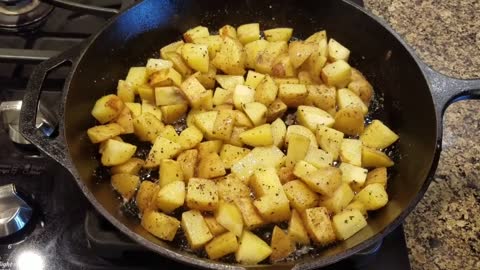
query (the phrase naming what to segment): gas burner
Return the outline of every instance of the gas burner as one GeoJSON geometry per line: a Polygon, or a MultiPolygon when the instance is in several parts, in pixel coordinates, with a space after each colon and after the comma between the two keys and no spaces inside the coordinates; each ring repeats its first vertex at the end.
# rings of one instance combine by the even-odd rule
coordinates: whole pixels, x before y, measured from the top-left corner
{"type": "Polygon", "coordinates": [[[50,5],[43,3],[39,0],[0,0],[0,30],[11,32],[20,32],[33,30],[39,27],[47,16],[54,8],[50,5]]]}

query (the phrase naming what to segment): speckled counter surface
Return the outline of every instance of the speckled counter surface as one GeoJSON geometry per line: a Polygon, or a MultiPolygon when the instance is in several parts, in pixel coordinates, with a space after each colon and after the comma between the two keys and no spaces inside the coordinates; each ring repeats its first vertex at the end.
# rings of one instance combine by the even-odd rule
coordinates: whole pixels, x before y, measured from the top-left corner
{"type": "MultiPolygon", "coordinates": [[[[480,101],[461,101],[450,106],[444,116],[443,149],[435,178],[423,199],[406,221],[405,228],[412,269],[480,269],[480,101]]],[[[366,8],[389,23],[416,51],[422,59],[436,70],[451,76],[461,78],[480,78],[480,0],[364,0],[366,8]]]]}

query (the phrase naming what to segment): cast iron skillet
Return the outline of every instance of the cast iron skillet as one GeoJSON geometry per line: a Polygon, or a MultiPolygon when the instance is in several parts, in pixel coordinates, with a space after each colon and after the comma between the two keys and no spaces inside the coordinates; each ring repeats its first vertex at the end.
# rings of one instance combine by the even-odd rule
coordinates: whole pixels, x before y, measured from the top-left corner
{"type": "Polygon", "coordinates": [[[370,215],[367,227],[349,239],[327,249],[320,249],[316,256],[308,256],[292,262],[274,264],[275,269],[285,268],[308,269],[324,266],[348,257],[378,241],[398,226],[417,204],[427,189],[436,168],[441,148],[442,124],[442,112],[452,102],[463,98],[480,98],[480,80],[457,80],[437,73],[422,63],[408,46],[384,23],[357,6],[346,1],[330,0],[319,1],[297,0],[268,1],[264,0],[222,0],[206,1],[184,0],[145,0],[112,19],[102,30],[80,46],[42,63],[35,70],[30,79],[21,114],[21,132],[34,144],[69,170],[86,196],[101,214],[120,230],[139,243],[163,256],[199,267],[233,269],[237,266],[202,259],[178,249],[151,236],[138,225],[138,221],[123,216],[119,210],[119,203],[107,182],[97,185],[92,173],[99,163],[92,157],[96,147],[90,143],[85,131],[95,123],[90,111],[96,99],[115,90],[117,80],[125,77],[129,67],[144,63],[147,58],[158,53],[160,47],[180,38],[182,33],[191,27],[201,24],[215,30],[225,24],[237,25],[250,22],[260,22],[262,29],[281,26],[293,27],[297,37],[302,38],[318,30],[327,29],[329,35],[352,50],[352,64],[363,72],[374,86],[377,95],[382,97],[382,106],[375,115],[400,135],[400,140],[397,145],[399,156],[388,185],[390,201],[386,207],[370,215]],[[48,72],[65,63],[73,65],[65,84],[59,111],[61,116],[60,135],[55,138],[45,138],[35,130],[35,115],[43,80],[48,72]]]}

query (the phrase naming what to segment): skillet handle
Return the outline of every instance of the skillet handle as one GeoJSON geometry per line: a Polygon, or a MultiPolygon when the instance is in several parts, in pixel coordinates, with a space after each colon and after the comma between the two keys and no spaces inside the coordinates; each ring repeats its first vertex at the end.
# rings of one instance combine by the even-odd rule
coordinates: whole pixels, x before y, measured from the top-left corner
{"type": "Polygon", "coordinates": [[[436,113],[441,117],[449,105],[457,101],[468,99],[480,99],[480,79],[475,79],[465,80],[449,77],[435,71],[423,63],[419,64],[430,83],[433,97],[436,106],[436,113]]]}
{"type": "MultiPolygon", "coordinates": [[[[80,53],[82,46],[80,44],[72,48],[37,65],[33,71],[29,79],[25,95],[23,99],[19,124],[21,134],[29,141],[42,151],[64,166],[67,166],[67,151],[62,132],[59,132],[58,136],[54,137],[52,136],[48,137],[40,131],[41,127],[37,127],[36,122],[37,110],[44,81],[48,73],[66,63],[73,65],[80,53]]],[[[60,100],[58,111],[60,120],[63,117],[63,108],[64,104],[60,100]]],[[[63,92],[67,91],[64,87],[63,92]]]]}

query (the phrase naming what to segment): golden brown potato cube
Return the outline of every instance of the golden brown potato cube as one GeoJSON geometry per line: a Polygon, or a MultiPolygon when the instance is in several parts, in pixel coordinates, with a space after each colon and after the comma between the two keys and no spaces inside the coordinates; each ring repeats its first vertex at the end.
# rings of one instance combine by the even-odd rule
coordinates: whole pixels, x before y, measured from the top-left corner
{"type": "Polygon", "coordinates": [[[306,175],[301,178],[312,190],[326,196],[331,196],[336,189],[340,186],[342,182],[341,173],[340,169],[333,167],[325,167],[306,175]]]}
{"type": "Polygon", "coordinates": [[[205,73],[197,72],[191,75],[193,76],[207,89],[214,89],[215,85],[215,77],[217,70],[211,63],[209,66],[208,72],[205,73]]]}
{"type": "Polygon", "coordinates": [[[110,169],[111,173],[114,174],[124,173],[133,175],[137,175],[140,170],[143,166],[144,162],[142,159],[134,158],[130,159],[124,163],[115,166],[110,169]]]}
{"type": "Polygon", "coordinates": [[[280,99],[276,99],[268,106],[267,115],[267,122],[272,122],[279,118],[283,117],[288,108],[286,104],[281,100],[280,99]]]}
{"type": "Polygon", "coordinates": [[[388,201],[388,195],[383,185],[379,183],[374,183],[366,186],[355,196],[355,200],[362,202],[365,206],[366,209],[370,211],[379,209],[386,205],[388,201]]]}
{"type": "Polygon", "coordinates": [[[144,165],[145,168],[153,168],[159,166],[163,159],[169,159],[174,157],[179,154],[181,150],[181,146],[177,143],[162,137],[157,137],[149,153],[144,165]]]}
{"type": "Polygon", "coordinates": [[[285,194],[284,193],[282,185],[274,168],[257,168],[254,172],[250,179],[249,184],[252,189],[257,197],[261,197],[267,195],[285,194]]]}
{"type": "Polygon", "coordinates": [[[362,149],[362,166],[367,168],[376,167],[390,167],[394,165],[394,162],[384,153],[378,150],[363,146],[362,149]]]}
{"type": "Polygon", "coordinates": [[[385,189],[387,185],[387,169],[384,167],[380,168],[377,168],[371,171],[367,174],[367,177],[365,182],[365,186],[370,185],[368,184],[378,183],[382,184],[382,185],[385,189]]]}
{"type": "Polygon", "coordinates": [[[341,240],[345,240],[349,238],[359,231],[363,228],[367,226],[367,222],[361,212],[357,210],[346,210],[333,216],[332,220],[335,231],[337,238],[341,240]]]}
{"type": "Polygon", "coordinates": [[[329,86],[334,86],[338,88],[342,88],[347,86],[351,79],[351,68],[349,64],[343,60],[339,60],[332,63],[327,64],[322,70],[321,75],[323,81],[329,86]]]}
{"type": "Polygon", "coordinates": [[[173,67],[173,63],[171,61],[162,59],[153,58],[149,58],[147,61],[146,68],[147,75],[150,75],[154,73],[154,72],[161,71],[167,69],[169,69],[173,67]]]}
{"type": "Polygon", "coordinates": [[[126,174],[116,174],[111,176],[111,183],[114,189],[122,196],[124,200],[130,200],[136,192],[137,188],[140,184],[140,180],[138,176],[126,174]]]}
{"type": "Polygon", "coordinates": [[[232,202],[237,198],[250,197],[251,192],[248,186],[244,182],[233,175],[229,174],[224,178],[218,181],[217,182],[218,193],[220,198],[221,199],[227,202],[232,202]]]}
{"type": "Polygon", "coordinates": [[[166,125],[164,129],[160,134],[159,136],[163,137],[172,141],[178,143],[179,137],[179,136],[176,131],[174,127],[170,125],[166,125]]]}
{"type": "Polygon", "coordinates": [[[102,97],[97,100],[91,112],[92,116],[98,121],[102,124],[104,124],[116,118],[122,111],[125,105],[121,99],[115,95],[111,94],[102,97]]]}
{"type": "Polygon", "coordinates": [[[330,127],[334,125],[335,120],[329,113],[318,108],[313,106],[308,106],[302,105],[298,107],[296,117],[298,123],[308,128],[313,132],[322,126],[326,126],[330,127]]]}
{"type": "Polygon", "coordinates": [[[194,76],[190,76],[182,83],[180,87],[189,102],[192,107],[192,108],[196,108],[201,109],[201,108],[210,109],[204,107],[208,107],[205,101],[206,98],[208,97],[209,93],[203,86],[194,76]]]}
{"type": "Polygon", "coordinates": [[[122,164],[128,161],[136,152],[137,146],[127,143],[111,139],[106,141],[102,154],[101,161],[102,165],[107,166],[113,166],[122,164]]]}
{"type": "Polygon", "coordinates": [[[157,118],[153,114],[146,112],[148,113],[142,113],[139,117],[135,118],[133,122],[135,135],[142,141],[149,141],[154,143],[156,138],[158,137],[164,128],[164,124],[157,118]]]}
{"type": "Polygon", "coordinates": [[[271,123],[272,134],[273,138],[273,144],[278,147],[281,148],[283,147],[285,140],[287,129],[285,122],[282,119],[278,118],[276,120],[271,123]]]}
{"type": "Polygon", "coordinates": [[[306,85],[308,94],[305,101],[305,105],[314,105],[319,108],[327,112],[333,116],[335,115],[336,107],[336,91],[335,87],[330,87],[323,85],[306,85]]]}
{"type": "Polygon", "coordinates": [[[205,216],[204,219],[212,235],[217,236],[224,233],[225,232],[227,232],[227,230],[220,224],[218,222],[213,216],[205,216]]]}
{"type": "Polygon", "coordinates": [[[210,179],[218,177],[223,176],[227,173],[226,172],[223,162],[220,157],[217,153],[208,153],[204,156],[200,156],[200,160],[197,169],[197,176],[201,178],[205,178],[210,179]]]}
{"type": "Polygon", "coordinates": [[[245,67],[252,69],[255,69],[257,61],[258,56],[263,53],[267,47],[269,43],[269,42],[263,39],[261,39],[249,43],[245,45],[244,50],[245,48],[245,57],[246,55],[245,67]]]}
{"type": "Polygon", "coordinates": [[[160,49],[160,54],[161,58],[166,59],[166,53],[170,52],[174,52],[180,47],[184,44],[184,41],[182,40],[180,40],[169,44],[165,46],[160,49]]]}
{"type": "Polygon", "coordinates": [[[325,30],[321,30],[323,31],[319,31],[309,36],[305,41],[305,42],[309,42],[316,43],[322,40],[327,39],[327,34],[325,30]]]}
{"type": "Polygon", "coordinates": [[[309,234],[313,241],[323,246],[333,243],[336,239],[336,237],[332,223],[329,216],[328,211],[325,207],[317,207],[315,208],[311,208],[306,210],[302,215],[303,222],[309,234]]]}
{"type": "Polygon", "coordinates": [[[272,75],[276,77],[283,77],[281,78],[289,77],[293,77],[297,76],[297,72],[290,60],[290,56],[286,53],[281,55],[280,55],[274,60],[272,68],[272,75]]]}
{"type": "Polygon", "coordinates": [[[238,110],[234,110],[235,116],[235,126],[238,127],[242,127],[251,128],[255,126],[253,124],[247,115],[243,112],[238,110]]]}
{"type": "Polygon", "coordinates": [[[369,105],[371,100],[374,93],[373,87],[366,79],[361,72],[354,68],[352,68],[352,80],[348,85],[348,89],[349,89],[353,92],[358,95],[367,106],[369,105]]]}
{"type": "Polygon", "coordinates": [[[194,249],[198,249],[202,247],[212,239],[213,237],[203,217],[200,212],[201,211],[195,210],[190,210],[182,213],[181,226],[184,232],[190,247],[190,248],[194,249]]]}
{"type": "Polygon", "coordinates": [[[289,43],[289,49],[288,51],[293,67],[297,68],[301,66],[310,56],[313,52],[315,48],[315,47],[314,43],[312,43],[301,41],[293,41],[289,43]]]}
{"type": "Polygon", "coordinates": [[[303,104],[305,99],[307,95],[307,90],[305,85],[299,84],[280,84],[279,89],[278,98],[284,102],[288,107],[297,107],[303,104]]]}
{"type": "Polygon", "coordinates": [[[275,226],[272,233],[271,245],[270,245],[272,249],[272,253],[270,256],[270,262],[274,262],[282,260],[290,255],[295,249],[294,245],[291,240],[291,239],[282,229],[277,226],[275,226]]]}
{"type": "Polygon", "coordinates": [[[225,25],[219,29],[219,35],[223,37],[223,36],[227,36],[236,39],[237,37],[237,35],[236,28],[230,25],[225,25]]]}
{"type": "Polygon", "coordinates": [[[129,70],[127,75],[125,81],[133,86],[134,88],[139,86],[142,85],[146,84],[147,80],[147,71],[146,67],[131,67],[129,70]]]}
{"type": "Polygon", "coordinates": [[[186,101],[179,88],[175,86],[166,86],[164,87],[157,87],[154,89],[155,95],[155,104],[158,106],[172,105],[177,104],[181,104],[186,103],[186,101]]]}
{"type": "Polygon", "coordinates": [[[113,120],[116,123],[120,125],[123,129],[122,135],[123,134],[129,134],[134,133],[134,131],[133,118],[129,108],[125,106],[121,113],[117,116],[117,118],[113,120]]]}
{"type": "Polygon", "coordinates": [[[367,105],[361,100],[359,96],[358,96],[347,88],[342,88],[337,90],[337,104],[339,109],[342,109],[347,107],[348,106],[356,106],[360,107],[363,113],[367,115],[368,109],[367,105]]]}
{"type": "Polygon", "coordinates": [[[150,207],[150,203],[158,191],[158,185],[152,182],[148,181],[142,181],[138,190],[137,193],[135,201],[140,213],[142,213],[147,209],[150,207]]]}
{"type": "Polygon", "coordinates": [[[254,94],[255,101],[257,101],[267,106],[271,105],[275,100],[277,96],[278,91],[278,87],[270,76],[267,75],[263,77],[263,78],[258,84],[255,89],[255,96],[254,94]]]}
{"type": "Polygon", "coordinates": [[[297,211],[301,212],[306,209],[318,206],[319,200],[319,196],[314,192],[308,188],[308,186],[299,180],[290,181],[283,185],[283,188],[287,197],[290,201],[290,203],[297,211]]]}
{"type": "Polygon", "coordinates": [[[316,83],[316,79],[315,81],[310,74],[306,71],[299,71],[297,76],[300,84],[304,84],[307,85],[307,90],[308,94],[307,97],[305,101],[305,105],[314,105],[313,100],[316,100],[311,96],[311,92],[309,89],[308,85],[312,85],[316,83]]]}
{"type": "Polygon", "coordinates": [[[269,245],[260,238],[251,232],[246,230],[244,230],[239,242],[240,244],[235,254],[235,258],[238,263],[243,264],[253,265],[258,263],[268,258],[272,252],[272,250],[269,245]]]}
{"type": "Polygon", "coordinates": [[[342,172],[342,182],[345,183],[349,184],[354,188],[360,187],[364,185],[367,176],[368,170],[358,166],[353,165],[346,163],[342,163],[339,167],[339,168],[342,172]]]}
{"type": "Polygon", "coordinates": [[[289,41],[292,35],[293,31],[293,29],[291,28],[272,28],[274,29],[269,29],[264,31],[264,33],[266,40],[270,42],[281,41],[289,41]]]}
{"type": "Polygon", "coordinates": [[[344,210],[356,210],[360,211],[365,218],[369,217],[368,216],[367,211],[363,203],[357,200],[353,200],[347,207],[346,206],[344,210]]]}
{"type": "Polygon", "coordinates": [[[317,129],[316,134],[316,138],[318,143],[320,147],[331,155],[334,160],[337,160],[339,155],[341,144],[343,140],[344,134],[341,132],[331,128],[324,126],[322,126],[317,129]]]}
{"type": "Polygon", "coordinates": [[[274,194],[269,194],[256,199],[253,203],[257,209],[262,218],[268,222],[274,222],[272,223],[278,222],[285,221],[289,219],[291,214],[290,209],[289,201],[284,193],[280,193],[274,194]]]}
{"type": "Polygon", "coordinates": [[[92,143],[99,143],[115,137],[119,135],[124,131],[123,127],[116,123],[109,123],[111,124],[101,125],[95,126],[87,130],[87,134],[89,138],[92,143]]]}
{"type": "Polygon", "coordinates": [[[252,103],[243,104],[243,110],[248,117],[255,126],[258,126],[266,123],[266,118],[267,108],[264,104],[257,102],[250,102],[252,103]]]}
{"type": "Polygon", "coordinates": [[[162,188],[168,184],[175,181],[185,181],[184,176],[179,162],[174,160],[168,159],[163,159],[160,164],[159,177],[159,184],[160,188],[162,188]]]}
{"type": "Polygon", "coordinates": [[[294,244],[297,243],[303,245],[309,245],[310,243],[310,239],[307,232],[300,215],[295,209],[293,209],[290,221],[289,220],[288,235],[294,244]]]}
{"type": "Polygon", "coordinates": [[[323,48],[326,47],[326,41],[320,41],[308,59],[304,63],[301,68],[309,71],[310,74],[312,78],[318,82],[320,82],[319,78],[321,77],[322,71],[325,66],[327,62],[327,57],[324,52],[323,48]]]}
{"type": "Polygon", "coordinates": [[[190,178],[194,177],[196,165],[197,165],[198,157],[198,150],[196,149],[191,149],[183,152],[177,157],[177,161],[180,165],[181,168],[183,172],[184,178],[187,182],[190,178]]]}
{"type": "Polygon", "coordinates": [[[188,110],[188,105],[186,104],[173,104],[175,105],[170,105],[162,106],[160,109],[162,113],[162,119],[164,123],[169,124],[175,123],[177,120],[181,119],[185,115],[188,110]]]}
{"type": "Polygon", "coordinates": [[[232,89],[236,89],[234,88],[238,85],[243,85],[245,81],[244,77],[243,76],[235,75],[221,75],[219,74],[215,76],[216,81],[217,81],[221,88],[229,90],[232,89]]]}
{"type": "Polygon", "coordinates": [[[206,37],[210,35],[209,32],[208,28],[203,26],[198,26],[193,28],[192,28],[187,31],[183,34],[183,38],[184,38],[186,42],[193,42],[196,40],[194,39],[206,37]]]}
{"type": "Polygon", "coordinates": [[[273,139],[270,124],[264,124],[243,132],[239,135],[240,138],[243,143],[254,147],[261,146],[269,146],[273,144],[273,139]]]}
{"type": "Polygon", "coordinates": [[[154,92],[154,88],[150,87],[150,85],[141,85],[136,88],[137,93],[139,94],[140,98],[142,101],[146,101],[150,103],[154,104],[155,100],[154,92]]]}
{"type": "Polygon", "coordinates": [[[290,139],[293,134],[296,134],[304,136],[310,139],[310,148],[318,148],[318,145],[314,135],[312,131],[305,127],[301,125],[289,125],[287,129],[286,137],[285,142],[286,144],[289,143],[290,139]]]}
{"type": "Polygon", "coordinates": [[[234,200],[235,205],[237,206],[240,211],[242,215],[244,224],[248,230],[251,230],[260,227],[267,223],[263,220],[263,219],[259,214],[253,204],[253,200],[248,196],[243,196],[245,197],[239,197],[235,199],[234,200]]]}
{"type": "Polygon", "coordinates": [[[127,107],[130,111],[133,117],[135,118],[141,115],[142,111],[141,104],[139,103],[135,103],[125,102],[125,107],[127,107]]]}
{"type": "Polygon", "coordinates": [[[170,213],[184,204],[185,196],[185,184],[182,179],[181,181],[174,181],[162,187],[156,196],[156,204],[157,208],[161,210],[165,213],[170,213]]]}
{"type": "Polygon", "coordinates": [[[210,259],[214,260],[222,257],[226,255],[235,252],[239,246],[236,235],[230,232],[228,232],[223,234],[216,237],[205,246],[206,253],[210,259]]]}
{"type": "Polygon", "coordinates": [[[337,41],[332,38],[331,38],[328,43],[328,55],[329,61],[334,62],[338,60],[341,60],[348,61],[350,53],[350,50],[345,47],[337,41]]]}
{"type": "Polygon", "coordinates": [[[214,215],[219,224],[220,224],[229,231],[233,233],[237,236],[240,237],[242,233],[243,229],[243,222],[242,215],[240,211],[235,204],[228,202],[220,201],[217,208],[214,213],[214,215]]]}
{"type": "Polygon", "coordinates": [[[252,70],[249,70],[244,84],[249,87],[256,90],[257,87],[260,83],[265,77],[267,75],[259,73],[252,70]]]}
{"type": "Polygon", "coordinates": [[[207,111],[205,112],[201,112],[197,114],[194,116],[194,120],[195,126],[203,132],[204,136],[208,139],[213,139],[213,135],[214,127],[217,116],[219,112],[217,111],[207,111]]]}
{"type": "Polygon", "coordinates": [[[212,137],[217,139],[226,141],[230,138],[235,124],[236,116],[235,112],[232,110],[219,110],[213,126],[212,137]]]}
{"type": "Polygon", "coordinates": [[[286,161],[285,162],[286,166],[294,167],[297,161],[303,160],[307,153],[309,149],[310,145],[310,140],[309,138],[299,134],[292,134],[289,139],[287,153],[286,161]]]}
{"type": "Polygon", "coordinates": [[[203,44],[184,44],[182,47],[181,54],[184,59],[189,66],[193,69],[204,73],[208,72],[209,68],[209,57],[208,46],[203,44]]]}
{"type": "Polygon", "coordinates": [[[232,166],[231,170],[234,175],[243,181],[247,183],[249,178],[257,168],[278,168],[282,166],[284,162],[285,155],[281,150],[274,146],[268,147],[256,147],[240,160],[232,166]]]}
{"type": "Polygon", "coordinates": [[[188,207],[192,209],[196,209],[202,211],[213,211],[217,208],[218,204],[218,189],[214,181],[208,179],[196,178],[191,178],[188,182],[187,189],[186,202],[188,207]]]}
{"type": "Polygon", "coordinates": [[[149,77],[148,81],[148,85],[152,87],[152,88],[166,86],[171,86],[173,85],[178,87],[181,85],[182,81],[182,75],[173,68],[169,68],[171,69],[166,69],[152,73],[149,77]]]}
{"type": "Polygon", "coordinates": [[[193,148],[197,146],[203,139],[203,135],[201,131],[197,128],[194,126],[185,129],[181,132],[179,137],[178,142],[184,150],[193,148]]]}
{"type": "Polygon", "coordinates": [[[349,183],[343,183],[333,194],[332,196],[327,199],[323,200],[320,204],[322,206],[328,209],[330,213],[334,213],[336,214],[341,212],[353,199],[355,195],[353,191],[348,184],[349,183]]]}
{"type": "Polygon", "coordinates": [[[243,85],[237,85],[233,91],[233,102],[235,106],[235,108],[239,110],[243,109],[243,105],[249,103],[254,102],[254,100],[255,90],[243,85]]]}
{"type": "Polygon", "coordinates": [[[313,165],[318,168],[329,167],[327,166],[332,166],[333,162],[333,157],[327,152],[321,149],[315,148],[309,148],[308,152],[307,153],[304,158],[304,162],[305,161],[313,165]]]}
{"type": "Polygon", "coordinates": [[[360,140],[354,139],[343,139],[341,144],[340,147],[340,158],[342,162],[344,162],[357,166],[362,166],[362,143],[360,140]]]}
{"type": "Polygon", "coordinates": [[[154,211],[147,211],[142,217],[141,223],[142,227],[150,233],[159,238],[163,240],[169,241],[173,240],[180,225],[180,221],[173,217],[167,215],[160,212],[154,211]]]}
{"type": "Polygon", "coordinates": [[[241,141],[240,137],[240,133],[241,134],[248,129],[245,127],[234,127],[232,134],[228,142],[230,144],[240,147],[241,147],[245,144],[241,141]]]}
{"type": "Polygon", "coordinates": [[[215,58],[212,60],[212,64],[218,69],[222,70],[225,74],[232,75],[244,75],[245,73],[244,65],[245,61],[245,53],[242,44],[237,40],[231,38],[225,35],[222,39],[222,44],[220,50],[216,54],[215,58]]]}
{"type": "Polygon", "coordinates": [[[389,128],[379,120],[373,120],[371,124],[367,126],[361,135],[360,139],[365,146],[377,149],[382,149],[387,147],[394,143],[400,137],[396,134],[389,128]]]}
{"type": "Polygon", "coordinates": [[[117,95],[124,103],[127,102],[134,102],[135,98],[135,89],[133,85],[123,80],[119,80],[117,86],[117,95]]]}
{"type": "Polygon", "coordinates": [[[179,53],[178,53],[174,51],[173,52],[169,52],[165,53],[165,58],[173,63],[173,68],[180,73],[183,77],[187,77],[191,75],[193,72],[190,67],[186,64],[184,60],[179,53]]]}
{"type": "Polygon", "coordinates": [[[301,179],[306,179],[304,178],[308,176],[307,175],[311,174],[317,171],[317,167],[303,160],[299,160],[295,165],[292,172],[294,176],[295,176],[301,179]]]}
{"type": "Polygon", "coordinates": [[[276,60],[278,56],[288,53],[288,46],[287,42],[283,41],[279,41],[275,42],[268,42],[266,48],[258,53],[258,55],[256,59],[255,70],[260,73],[271,74],[274,61],[276,60]]]}
{"type": "Polygon", "coordinates": [[[155,116],[157,119],[162,120],[162,113],[159,107],[158,107],[153,104],[145,100],[143,101],[142,102],[142,114],[149,113],[155,116]]]}
{"type": "Polygon", "coordinates": [[[339,110],[335,115],[335,123],[333,126],[333,128],[344,133],[348,135],[355,136],[363,133],[364,127],[364,115],[361,108],[356,106],[349,106],[339,110]]]}
{"type": "Polygon", "coordinates": [[[198,144],[197,148],[199,152],[200,157],[204,156],[210,153],[215,153],[219,154],[221,149],[223,145],[223,142],[220,140],[209,140],[211,141],[206,141],[199,144],[198,144]]]}
{"type": "Polygon", "coordinates": [[[251,24],[246,24],[240,25],[237,29],[237,37],[240,42],[245,45],[246,44],[259,39],[260,37],[260,33],[259,24],[257,23],[249,23],[251,24]]]}
{"type": "Polygon", "coordinates": [[[220,152],[220,158],[221,158],[226,169],[230,169],[233,164],[234,164],[241,159],[251,151],[249,149],[236,146],[228,144],[224,144],[221,149],[220,152]]]}
{"type": "MultiPolygon", "coordinates": [[[[99,144],[98,151],[99,154],[102,154],[104,150],[108,140],[106,141],[104,141],[99,144]]],[[[116,136],[110,139],[114,140],[118,141],[123,142],[123,140],[120,136],[116,136]]]]}
{"type": "MultiPolygon", "coordinates": [[[[293,173],[294,167],[286,166],[282,166],[284,167],[279,168],[277,172],[279,178],[281,183],[283,184],[293,180],[297,178],[293,173]]],[[[298,162],[297,163],[298,165],[298,162]]]]}

